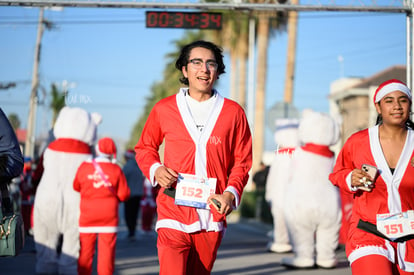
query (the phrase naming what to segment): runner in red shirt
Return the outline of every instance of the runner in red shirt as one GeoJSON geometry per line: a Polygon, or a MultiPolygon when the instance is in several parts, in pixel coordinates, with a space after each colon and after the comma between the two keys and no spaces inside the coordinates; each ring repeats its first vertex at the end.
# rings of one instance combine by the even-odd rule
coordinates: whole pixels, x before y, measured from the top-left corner
{"type": "Polygon", "coordinates": [[[252,140],[249,126],[243,109],[234,101],[224,98],[212,87],[220,74],[224,73],[222,50],[211,42],[197,41],[183,47],[175,66],[184,76],[179,80],[189,87],[180,89],[177,94],[163,99],[155,105],[151,112],[135,149],[137,162],[145,175],[151,182],[153,186],[159,185],[161,188],[157,197],[157,218],[156,228],[158,235],[157,244],[161,275],[170,274],[210,274],[221,242],[226,224],[225,218],[240,202],[243,191],[248,179],[252,161],[252,140]],[[222,205],[218,211],[211,205],[212,210],[207,206],[214,198],[222,205]],[[162,163],[159,153],[160,145],[165,141],[164,159],[162,163]]]}

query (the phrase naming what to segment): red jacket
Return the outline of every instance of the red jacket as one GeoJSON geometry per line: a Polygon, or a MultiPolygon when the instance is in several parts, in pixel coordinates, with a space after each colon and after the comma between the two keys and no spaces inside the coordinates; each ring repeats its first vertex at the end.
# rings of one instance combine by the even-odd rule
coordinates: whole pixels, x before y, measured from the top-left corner
{"type": "Polygon", "coordinates": [[[124,175],[121,168],[117,165],[112,163],[106,158],[95,158],[97,162],[101,167],[110,184],[109,188],[101,178],[91,161],[86,161],[82,163],[78,170],[74,180],[73,186],[74,190],[80,192],[81,198],[80,207],[79,230],[81,233],[98,232],[116,232],[118,224],[118,207],[119,201],[124,201],[130,197],[130,190],[128,186],[124,175]]]}
{"type": "MultiPolygon", "coordinates": [[[[252,140],[249,126],[243,110],[236,102],[226,99],[216,92],[214,106],[202,133],[197,129],[185,101],[185,96],[186,89],[181,89],[178,94],[163,99],[156,104],[152,110],[135,149],[137,162],[146,177],[152,181],[150,173],[151,166],[157,163],[161,163],[158,151],[160,145],[165,141],[164,160],[164,165],[180,173],[193,174],[199,176],[217,179],[216,194],[221,194],[226,190],[231,189],[235,194],[237,204],[238,204],[248,179],[248,175],[252,162],[252,140]]],[[[157,198],[158,214],[157,228],[164,227],[172,228],[186,232],[195,232],[202,229],[197,208],[175,205],[174,199],[164,194],[162,187],[157,198]]],[[[208,230],[220,231],[222,227],[208,226],[208,230]]],[[[212,219],[206,218],[208,213],[203,213],[204,222],[210,223],[212,219]]]]}
{"type": "MultiPolygon", "coordinates": [[[[390,247],[385,239],[381,238],[357,228],[358,220],[366,221],[376,224],[376,215],[379,214],[391,213],[391,214],[414,210],[414,168],[410,161],[414,158],[414,131],[408,130],[406,143],[394,172],[392,174],[383,154],[379,138],[379,133],[378,125],[355,133],[347,140],[338,156],[333,172],[329,178],[333,184],[345,191],[354,193],[354,200],[352,214],[346,247],[347,256],[351,263],[361,257],[372,254],[378,254],[383,255],[394,263],[394,251],[389,251],[390,247]],[[352,192],[349,187],[350,185],[350,174],[354,168],[361,169],[362,164],[368,164],[378,167],[379,174],[375,181],[375,186],[371,192],[352,192]]],[[[405,261],[400,266],[406,265],[405,270],[412,272],[414,271],[414,240],[410,240],[398,245],[397,254],[405,261]]]]}

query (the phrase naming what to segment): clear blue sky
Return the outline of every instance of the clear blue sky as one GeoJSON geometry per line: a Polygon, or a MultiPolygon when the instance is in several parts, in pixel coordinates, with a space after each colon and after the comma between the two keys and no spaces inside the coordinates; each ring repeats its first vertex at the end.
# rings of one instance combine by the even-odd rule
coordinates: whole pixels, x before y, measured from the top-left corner
{"type": "MultiPolygon", "coordinates": [[[[52,31],[45,30],[42,41],[41,61],[39,69],[41,86],[50,91],[51,83],[61,84],[65,79],[71,86],[68,104],[103,114],[103,122],[99,128],[99,134],[127,140],[134,125],[141,113],[152,84],[162,80],[166,54],[175,50],[173,41],[183,37],[184,29],[145,29],[145,9],[66,8],[61,11],[45,10],[45,18],[57,24],[52,31]]],[[[294,87],[294,104],[298,109],[311,108],[317,111],[329,112],[328,96],[331,83],[343,76],[369,77],[391,66],[406,64],[406,14],[396,14],[349,12],[299,12],[296,73],[294,87]],[[342,63],[337,60],[340,55],[344,58],[342,63]]],[[[7,115],[17,113],[25,129],[27,120],[39,8],[0,7],[0,82],[16,82],[18,87],[7,90],[0,90],[0,105],[7,115]]],[[[287,41],[287,33],[279,33],[270,39],[266,105],[268,109],[276,103],[283,100],[287,41]]],[[[50,128],[51,113],[46,107],[51,101],[40,92],[40,100],[45,104],[38,107],[36,135],[44,133],[50,128]]],[[[229,96],[229,72],[221,77],[217,88],[225,96],[229,96]]],[[[227,55],[225,60],[228,72],[230,65],[227,55]]]]}

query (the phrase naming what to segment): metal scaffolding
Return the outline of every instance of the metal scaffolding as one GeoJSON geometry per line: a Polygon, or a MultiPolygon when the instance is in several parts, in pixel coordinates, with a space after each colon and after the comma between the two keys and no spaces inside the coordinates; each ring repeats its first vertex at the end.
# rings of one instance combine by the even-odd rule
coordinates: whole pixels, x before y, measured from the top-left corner
{"type": "Polygon", "coordinates": [[[250,3],[246,1],[238,0],[231,0],[208,1],[162,0],[153,1],[139,0],[27,0],[23,1],[15,0],[12,1],[0,0],[0,5],[5,6],[25,6],[48,7],[84,7],[107,8],[145,8],[176,9],[231,10],[244,10],[248,11],[259,10],[276,10],[299,11],[350,11],[379,12],[412,13],[413,0],[304,0],[298,5],[292,5],[289,1],[275,0],[266,0],[261,3],[250,3]]]}

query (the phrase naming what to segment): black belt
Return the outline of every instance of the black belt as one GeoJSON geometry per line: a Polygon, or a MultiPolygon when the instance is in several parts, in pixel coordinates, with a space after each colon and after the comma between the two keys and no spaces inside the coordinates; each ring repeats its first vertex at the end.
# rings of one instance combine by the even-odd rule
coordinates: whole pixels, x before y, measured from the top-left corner
{"type": "Polygon", "coordinates": [[[366,221],[362,221],[361,218],[358,223],[357,228],[373,234],[389,241],[394,242],[404,242],[409,240],[414,239],[414,234],[403,236],[393,240],[390,239],[386,236],[377,230],[377,229],[376,225],[366,221]]]}

